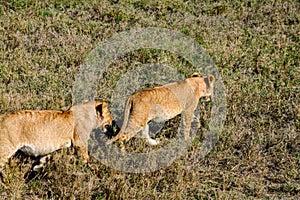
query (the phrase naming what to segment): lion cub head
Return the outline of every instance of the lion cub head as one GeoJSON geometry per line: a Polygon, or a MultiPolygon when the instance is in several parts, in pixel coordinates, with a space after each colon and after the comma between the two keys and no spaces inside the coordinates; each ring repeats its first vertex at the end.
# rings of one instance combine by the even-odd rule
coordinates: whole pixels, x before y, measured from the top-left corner
{"type": "Polygon", "coordinates": [[[102,131],[106,132],[110,129],[112,125],[112,120],[113,122],[108,106],[109,105],[105,102],[95,101],[95,105],[97,118],[98,120],[98,125],[102,130],[102,131]]]}
{"type": "Polygon", "coordinates": [[[93,128],[100,127],[103,132],[106,132],[111,126],[113,121],[109,110],[108,105],[106,102],[94,101],[90,101],[92,102],[87,102],[73,106],[71,109],[73,112],[74,118],[74,122],[78,123],[76,128],[81,132],[90,132],[93,128]]]}
{"type": "Polygon", "coordinates": [[[214,75],[202,76],[197,72],[196,72],[194,73],[193,73],[191,77],[193,78],[196,77],[203,79],[203,80],[204,81],[200,83],[200,84],[204,84],[203,83],[204,82],[206,87],[202,93],[201,96],[206,98],[206,101],[210,101],[213,96],[214,92],[214,87],[215,79],[214,75]]]}

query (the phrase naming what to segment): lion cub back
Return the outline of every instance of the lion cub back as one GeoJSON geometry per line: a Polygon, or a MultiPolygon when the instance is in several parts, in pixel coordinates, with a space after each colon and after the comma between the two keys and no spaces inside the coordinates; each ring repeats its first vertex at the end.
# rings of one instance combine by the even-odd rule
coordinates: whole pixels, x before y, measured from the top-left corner
{"type": "Polygon", "coordinates": [[[182,111],[182,107],[176,96],[169,88],[165,87],[156,87],[149,89],[145,89],[134,94],[130,98],[134,105],[132,110],[130,116],[139,119],[134,119],[139,121],[141,120],[143,124],[150,120],[160,121],[164,121],[177,115],[182,111]]]}
{"type": "Polygon", "coordinates": [[[3,148],[6,147],[7,150],[12,149],[19,149],[30,155],[34,155],[34,156],[47,154],[52,152],[62,147],[66,146],[70,146],[73,135],[72,112],[70,111],[28,111],[19,111],[10,113],[5,115],[0,118],[0,126],[1,130],[0,135],[0,144],[2,147],[2,152],[0,149],[0,158],[7,152],[3,152],[3,148]]]}

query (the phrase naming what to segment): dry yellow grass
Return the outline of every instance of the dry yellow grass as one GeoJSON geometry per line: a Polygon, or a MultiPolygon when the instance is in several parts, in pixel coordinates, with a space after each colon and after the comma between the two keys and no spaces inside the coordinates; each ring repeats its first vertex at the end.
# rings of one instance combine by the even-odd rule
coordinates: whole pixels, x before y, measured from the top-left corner
{"type": "MultiPolygon", "coordinates": [[[[7,199],[159,199],[238,199],[299,198],[300,188],[299,170],[300,166],[299,105],[299,69],[300,5],[298,1],[290,0],[270,0],[262,2],[254,0],[236,1],[221,0],[217,1],[168,1],[160,2],[139,0],[111,1],[19,1],[0,1],[0,113],[22,109],[57,109],[69,107],[72,103],[72,87],[80,65],[91,50],[106,39],[119,32],[140,27],[160,27],[179,31],[194,39],[208,51],[213,58],[226,86],[228,112],[224,128],[214,149],[203,159],[194,161],[201,144],[196,143],[190,148],[188,154],[179,158],[170,166],[155,172],[142,174],[130,174],[117,171],[96,160],[92,161],[89,167],[84,166],[79,159],[67,150],[55,152],[52,161],[43,172],[27,182],[23,177],[30,169],[33,159],[23,155],[15,156],[7,167],[8,181],[5,188],[0,185],[0,199],[7,199]]],[[[177,66],[184,75],[189,75],[189,63],[171,52],[141,49],[118,59],[107,71],[99,84],[98,97],[105,100],[109,100],[117,80],[128,69],[139,63],[149,63],[158,62],[172,66],[177,66]]],[[[176,122],[169,122],[165,128],[165,137],[172,137],[172,125],[176,122]]],[[[208,127],[208,113],[203,111],[202,120],[204,129],[208,127]]],[[[137,144],[138,148],[151,148],[144,144],[137,144]]],[[[134,146],[138,139],[127,146],[134,146]]]]}

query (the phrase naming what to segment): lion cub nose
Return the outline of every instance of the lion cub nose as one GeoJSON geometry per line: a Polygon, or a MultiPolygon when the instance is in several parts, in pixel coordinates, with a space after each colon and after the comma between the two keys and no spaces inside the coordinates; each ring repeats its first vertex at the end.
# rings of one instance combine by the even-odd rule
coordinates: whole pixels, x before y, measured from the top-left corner
{"type": "Polygon", "coordinates": [[[109,130],[111,126],[107,124],[107,125],[104,126],[106,130],[109,130]]]}

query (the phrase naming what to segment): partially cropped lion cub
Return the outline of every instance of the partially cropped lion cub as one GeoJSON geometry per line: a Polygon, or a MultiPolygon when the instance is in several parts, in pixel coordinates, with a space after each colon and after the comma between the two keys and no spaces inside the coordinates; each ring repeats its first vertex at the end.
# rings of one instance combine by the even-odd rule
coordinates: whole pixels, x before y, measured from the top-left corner
{"type": "MultiPolygon", "coordinates": [[[[37,110],[31,110],[17,111],[10,113],[0,115],[0,170],[2,169],[10,157],[18,150],[20,150],[27,154],[35,156],[43,156],[64,147],[70,147],[72,143],[79,150],[85,162],[88,160],[88,143],[89,135],[94,128],[99,127],[105,132],[112,125],[112,118],[108,109],[108,105],[104,102],[93,101],[73,106],[69,111],[37,110]]],[[[42,164],[43,160],[41,158],[40,163],[42,164]]],[[[34,166],[38,168],[42,166],[34,166]]]]}
{"type": "Polygon", "coordinates": [[[130,139],[138,132],[142,130],[143,134],[151,145],[155,145],[159,142],[149,137],[149,127],[147,124],[150,120],[161,121],[170,119],[180,114],[183,118],[185,140],[189,140],[190,138],[189,134],[194,111],[196,108],[200,97],[205,97],[209,98],[213,96],[214,86],[215,79],[213,75],[202,76],[197,73],[194,73],[191,78],[188,78],[182,81],[172,83],[158,87],[142,90],[130,96],[127,102],[124,113],[124,119],[121,130],[118,135],[111,139],[108,143],[109,144],[117,140],[121,140],[121,149],[124,149],[124,141],[128,141],[130,139]]]}

